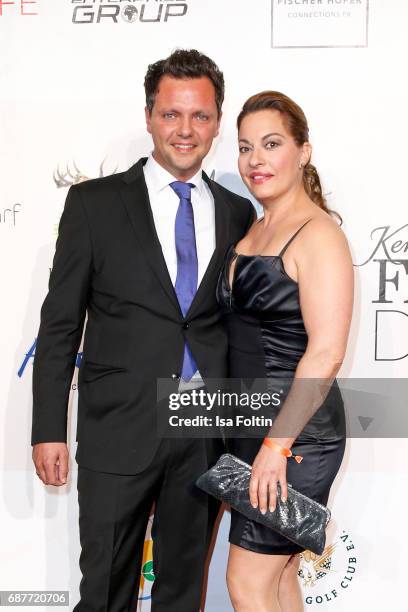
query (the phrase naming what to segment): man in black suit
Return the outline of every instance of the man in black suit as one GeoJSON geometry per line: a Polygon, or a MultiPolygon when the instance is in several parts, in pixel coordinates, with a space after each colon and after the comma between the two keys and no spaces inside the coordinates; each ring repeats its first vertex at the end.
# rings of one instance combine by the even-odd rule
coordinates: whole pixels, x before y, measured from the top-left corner
{"type": "Polygon", "coordinates": [[[217,460],[216,440],[160,438],[157,428],[157,378],[172,379],[176,391],[202,387],[206,379],[226,377],[227,342],[215,296],[216,283],[227,249],[244,235],[254,219],[254,210],[249,201],[232,193],[208,178],[200,167],[219,129],[224,91],[223,75],[211,59],[194,50],[178,50],[168,58],[149,66],[145,79],[147,128],[153,137],[154,151],[125,172],[71,186],[60,223],[48,293],[43,304],[34,362],[32,446],[37,475],[45,484],[64,485],[68,475],[67,408],[71,381],[87,312],[82,361],[78,377],[79,388],[77,438],[78,487],[82,577],[77,612],[120,612],[136,610],[144,536],[150,511],[154,501],[153,551],[155,580],[152,590],[152,612],[195,612],[199,610],[205,559],[218,506],[194,486],[195,479],[217,460]]]}

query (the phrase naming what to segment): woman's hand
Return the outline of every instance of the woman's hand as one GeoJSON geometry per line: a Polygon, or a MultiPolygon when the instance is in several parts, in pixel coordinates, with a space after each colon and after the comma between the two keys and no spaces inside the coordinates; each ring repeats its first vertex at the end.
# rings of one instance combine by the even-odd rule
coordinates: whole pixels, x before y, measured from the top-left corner
{"type": "Polygon", "coordinates": [[[249,490],[250,500],[253,507],[259,507],[260,511],[265,514],[269,504],[269,511],[274,511],[276,507],[277,487],[279,481],[281,488],[281,497],[282,501],[287,501],[287,482],[286,478],[287,462],[287,458],[264,445],[262,445],[254,461],[252,468],[252,473],[249,486],[249,490]]]}

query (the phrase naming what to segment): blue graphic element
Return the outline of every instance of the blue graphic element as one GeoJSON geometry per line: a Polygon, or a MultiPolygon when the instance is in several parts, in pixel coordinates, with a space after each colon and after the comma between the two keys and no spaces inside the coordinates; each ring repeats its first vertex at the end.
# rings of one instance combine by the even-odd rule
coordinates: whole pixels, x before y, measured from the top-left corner
{"type": "MultiPolygon", "coordinates": [[[[35,338],[34,342],[31,346],[28,351],[25,355],[24,359],[17,373],[18,377],[21,378],[28,363],[31,358],[34,359],[35,355],[35,351],[37,340],[37,338],[35,338]]],[[[83,352],[78,352],[76,358],[75,367],[79,368],[81,364],[83,352]]]]}

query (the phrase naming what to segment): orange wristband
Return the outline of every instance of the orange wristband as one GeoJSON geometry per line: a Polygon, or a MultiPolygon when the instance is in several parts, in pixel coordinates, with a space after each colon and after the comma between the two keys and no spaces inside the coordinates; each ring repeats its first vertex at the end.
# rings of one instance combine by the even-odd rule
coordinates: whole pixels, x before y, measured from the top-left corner
{"type": "Polygon", "coordinates": [[[294,455],[290,449],[281,446],[270,439],[268,438],[263,439],[263,444],[267,446],[273,450],[286,457],[286,458],[290,458],[290,457],[294,458],[297,463],[300,463],[303,459],[303,457],[299,455],[294,455]]]}

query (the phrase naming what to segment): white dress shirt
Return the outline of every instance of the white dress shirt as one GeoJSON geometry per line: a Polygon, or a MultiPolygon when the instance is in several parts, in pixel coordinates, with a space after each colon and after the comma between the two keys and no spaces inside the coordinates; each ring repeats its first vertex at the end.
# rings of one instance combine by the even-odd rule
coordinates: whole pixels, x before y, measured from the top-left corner
{"type": "MultiPolygon", "coordinates": [[[[175,285],[177,273],[177,257],[175,239],[175,221],[180,199],[169,184],[177,179],[166,170],[150,155],[143,168],[156,230],[160,242],[164,257],[172,283],[175,285]]],[[[208,186],[202,178],[202,173],[200,169],[188,182],[196,185],[191,191],[191,199],[194,216],[194,220],[198,265],[198,286],[199,286],[215,249],[215,220],[214,199],[208,186]]],[[[193,376],[194,382],[202,381],[201,377],[197,371],[193,376]]]]}
{"type": "MultiPolygon", "coordinates": [[[[164,257],[173,285],[175,285],[177,272],[177,258],[175,240],[175,219],[180,200],[169,184],[177,179],[166,170],[150,155],[143,168],[156,230],[162,249],[164,257]]],[[[191,191],[191,197],[194,219],[198,264],[198,285],[200,284],[215,248],[215,222],[214,201],[210,189],[203,179],[201,170],[188,181],[196,186],[191,191]]]]}

